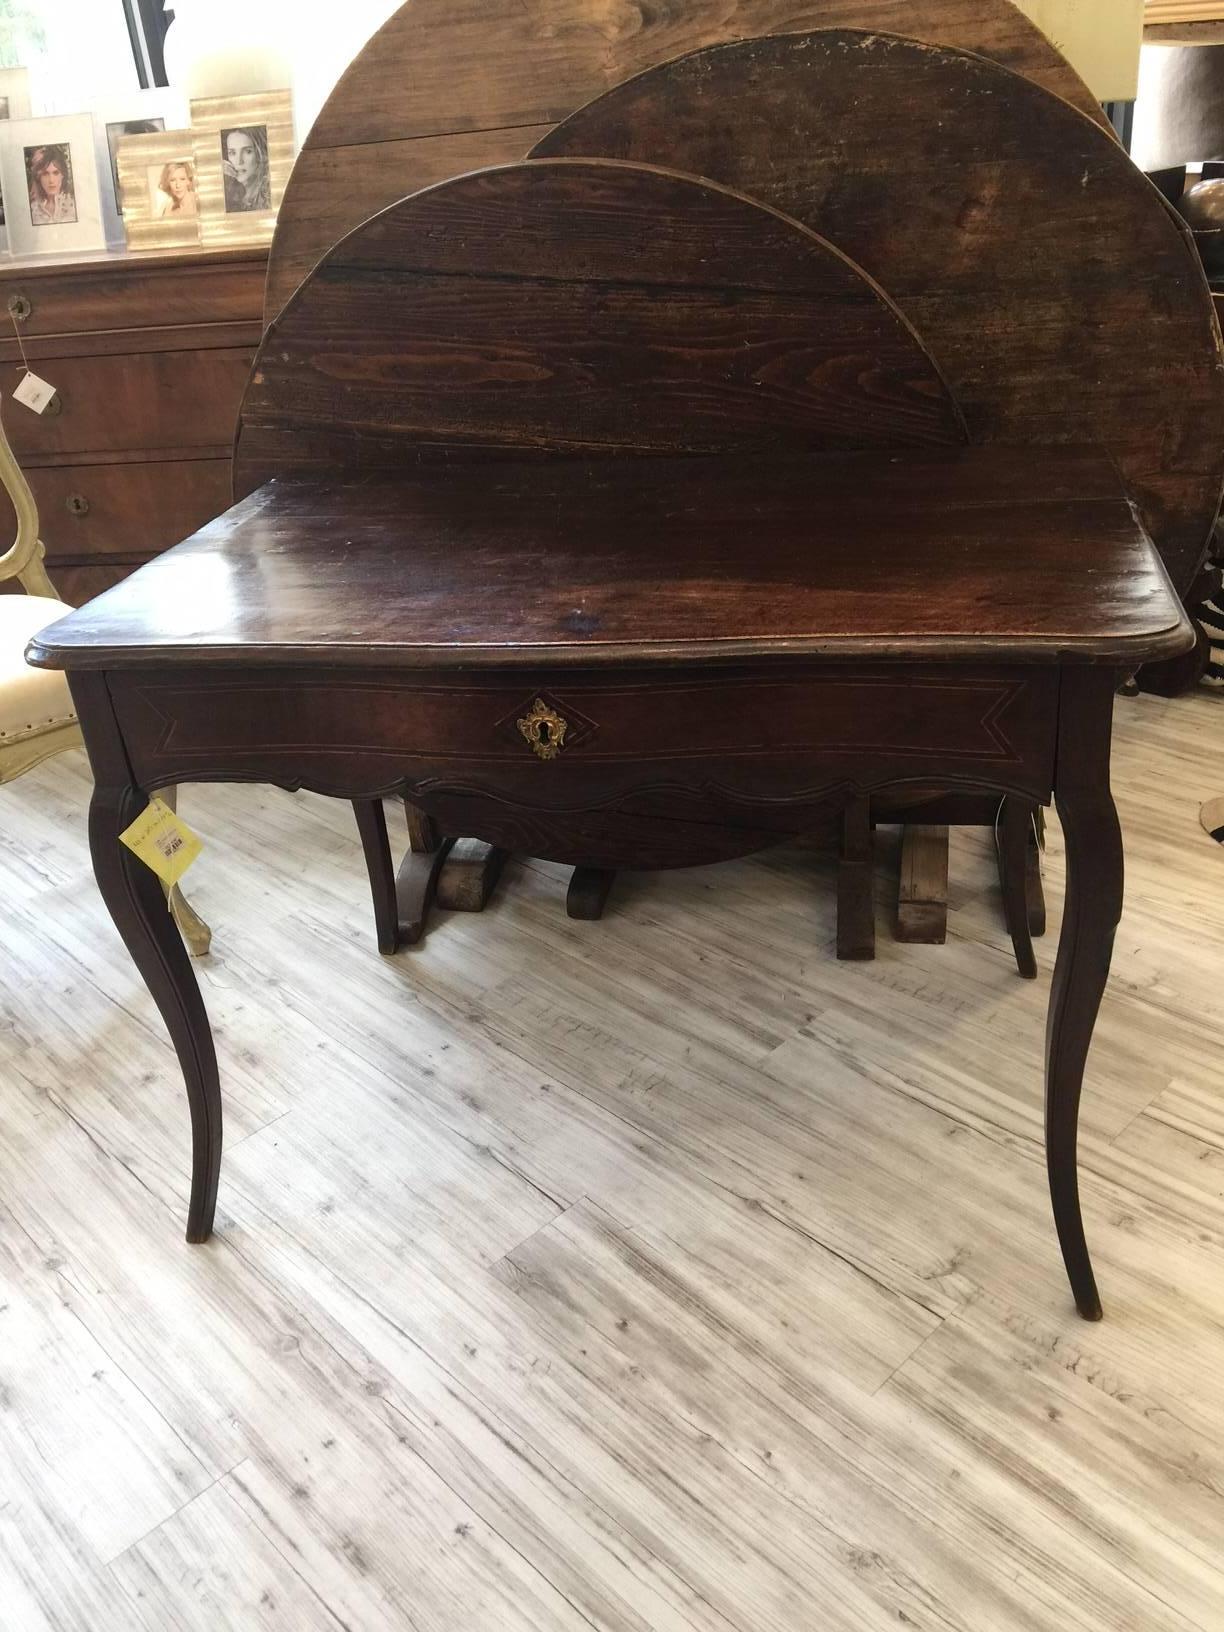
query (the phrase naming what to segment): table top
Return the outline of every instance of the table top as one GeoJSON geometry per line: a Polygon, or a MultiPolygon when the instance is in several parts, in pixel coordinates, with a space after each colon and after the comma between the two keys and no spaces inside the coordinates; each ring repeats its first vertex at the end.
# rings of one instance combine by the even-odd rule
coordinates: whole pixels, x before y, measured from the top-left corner
{"type": "Polygon", "coordinates": [[[28,654],[34,664],[73,671],[176,664],[446,667],[741,660],[779,658],[1108,663],[1132,667],[1189,649],[1193,631],[1110,460],[1095,450],[970,448],[917,453],[508,461],[436,458],[395,475],[270,482],[192,537],[36,637],[28,654]]]}

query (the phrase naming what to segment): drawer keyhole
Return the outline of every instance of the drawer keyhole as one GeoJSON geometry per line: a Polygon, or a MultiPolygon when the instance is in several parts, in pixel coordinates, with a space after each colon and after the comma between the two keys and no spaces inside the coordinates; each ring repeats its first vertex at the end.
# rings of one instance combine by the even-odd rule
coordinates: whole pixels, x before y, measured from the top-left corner
{"type": "Polygon", "coordinates": [[[85,496],[78,494],[71,494],[66,501],[66,508],[71,515],[81,517],[88,515],[90,511],[90,502],[85,496]]]}
{"type": "Polygon", "coordinates": [[[554,760],[562,749],[569,724],[556,710],[549,707],[542,699],[536,697],[528,714],[517,720],[518,729],[535,754],[542,760],[554,760]]]}

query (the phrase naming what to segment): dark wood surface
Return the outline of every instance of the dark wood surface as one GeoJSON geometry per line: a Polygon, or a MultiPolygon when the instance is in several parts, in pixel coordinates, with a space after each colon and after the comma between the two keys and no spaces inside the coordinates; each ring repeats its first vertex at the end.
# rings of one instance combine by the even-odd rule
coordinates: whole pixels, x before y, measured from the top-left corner
{"type": "MultiPolygon", "coordinates": [[[[56,463],[28,467],[27,474],[39,508],[41,536],[50,543],[52,578],[57,591],[69,605],[78,606],[113,585],[150,558],[150,543],[170,544],[187,537],[228,508],[232,489],[231,459],[223,457],[155,460],[120,458],[106,462],[56,463]]],[[[5,497],[0,494],[0,515],[12,513],[5,497]]]]}
{"type": "Polygon", "coordinates": [[[44,536],[54,537],[57,566],[146,560],[146,539],[151,536],[176,542],[188,537],[229,508],[232,480],[230,459],[191,458],[94,464],[82,459],[78,464],[31,467],[27,473],[39,507],[44,536]]]}
{"type": "MultiPolygon", "coordinates": [[[[226,508],[231,495],[229,457],[240,401],[260,334],[266,253],[246,249],[48,257],[0,265],[0,363],[10,365],[8,391],[17,382],[23,345],[31,366],[59,390],[59,414],[39,417],[11,401],[5,404],[5,427],[32,482],[53,583],[67,601],[80,604],[226,508]],[[6,307],[11,299],[27,314],[16,331],[6,307]]],[[[8,503],[0,494],[0,533],[14,525],[8,503]]]]}
{"type": "Polygon", "coordinates": [[[526,664],[821,654],[827,657],[979,659],[1006,649],[1011,661],[1053,661],[1065,651],[1082,661],[1127,665],[1182,649],[1192,637],[1189,623],[1107,460],[1093,451],[966,449],[890,456],[494,462],[433,461],[395,478],[273,482],[106,596],[44,632],[33,651],[37,662],[73,668],[162,663],[183,652],[200,661],[280,664],[325,660],[332,666],[526,664]],[[1031,480],[1036,457],[1043,471],[1039,489],[1031,480]]]}
{"type": "Polygon", "coordinates": [[[1047,1021],[1045,1123],[1047,1170],[1057,1231],[1078,1310],[1085,1319],[1101,1319],[1102,1308],[1087,1245],[1079,1200],[1077,1157],[1078,1110],[1087,1057],[1111,962],[1115,930],[1122,913],[1124,884],[1122,839],[1109,779],[1113,691],[1106,676],[1094,674],[1067,686],[1061,701],[1055,775],[1056,801],[1066,848],[1067,889],[1047,1021]]]}
{"type": "MultiPolygon", "coordinates": [[[[383,701],[320,658],[309,670],[275,673],[261,695],[258,671],[217,671],[184,655],[175,669],[152,673],[75,671],[70,677],[97,782],[90,823],[95,868],[106,902],[166,1021],[184,1073],[192,1115],[193,1157],[188,1239],[205,1240],[213,1226],[221,1150],[221,1101],[216,1058],[192,968],[152,875],[118,841],[163,765],[175,764],[175,780],[239,779],[308,786],[354,800],[373,820],[365,834],[381,940],[389,950],[422,923],[437,877],[434,854],[409,854],[392,884],[374,802],[381,793],[403,792],[445,832],[462,831],[607,874],[627,858],[674,867],[754,849],[812,825],[823,798],[866,812],[873,787],[928,772],[942,784],[1025,792],[1039,802],[1056,793],[1068,841],[1069,899],[1057,964],[1047,1044],[1047,1155],[1055,1219],[1077,1305],[1086,1318],[1100,1318],[1100,1303],[1085,1240],[1076,1179],[1076,1121],[1084,1069],[1121,900],[1121,850],[1108,789],[1109,708],[1119,672],[1060,665],[1036,670],[893,667],[876,675],[876,700],[854,716],[858,731],[841,746],[821,739],[827,720],[845,717],[844,672],[813,656],[795,670],[792,707],[809,728],[804,748],[772,737],[773,705],[760,674],[743,677],[736,710],[724,711],[731,694],[691,698],[684,717],[690,727],[715,713],[727,734],[722,749],[689,758],[665,750],[661,766],[650,757],[670,710],[665,678],[632,664],[621,672],[638,687],[621,712],[621,762],[596,766],[562,757],[548,765],[434,737],[452,761],[429,775],[415,771],[411,731],[434,720],[438,695],[419,671],[397,669],[385,677],[383,701]],[[956,691],[986,695],[992,687],[1016,707],[1030,743],[1022,758],[997,706],[957,717],[956,691]],[[927,764],[912,756],[912,725],[925,721],[925,731],[945,736],[927,764]],[[365,754],[354,739],[374,714],[385,728],[365,754]],[[869,727],[897,723],[896,751],[881,751],[869,727]]],[[[496,737],[498,722],[492,707],[485,709],[485,745],[496,737]]],[[[563,674],[562,707],[582,681],[563,674]]]]}
{"type": "Polygon", "coordinates": [[[886,36],[829,32],[725,45],[652,69],[575,114],[533,150],[539,155],[586,154],[664,164],[726,183],[786,211],[827,236],[879,281],[911,320],[946,376],[976,443],[1098,442],[1111,450],[1178,587],[1185,589],[1205,551],[1224,479],[1224,384],[1219,333],[1200,265],[1186,232],[1114,140],[1082,114],[1029,80],[984,59],[886,36]]]}
{"type": "Polygon", "coordinates": [[[837,955],[842,961],[862,961],[874,958],[875,946],[874,893],[872,886],[873,858],[873,836],[870,795],[858,792],[844,803],[841,825],[838,876],[837,955]]]}
{"type": "Polygon", "coordinates": [[[1033,945],[1032,906],[1030,895],[1030,858],[1037,849],[1034,808],[1012,798],[1003,800],[996,820],[995,835],[999,879],[1006,922],[1021,976],[1027,979],[1037,979],[1038,971],[1033,945]]]}
{"type": "Polygon", "coordinates": [[[840,253],[803,227],[717,186],[648,168],[579,159],[477,172],[401,202],[344,240],[323,262],[266,335],[242,410],[234,488],[242,494],[272,476],[307,470],[392,466],[420,444],[496,450],[688,452],[783,444],[822,449],[946,445],[965,440],[961,418],[921,343],[884,295],[840,253]]]}
{"type": "MultiPolygon", "coordinates": [[[[565,861],[600,876],[625,864],[685,867],[774,843],[814,826],[822,810],[848,808],[847,862],[867,866],[872,797],[883,788],[1007,796],[1042,805],[1054,794],[1068,832],[1069,916],[1059,948],[1047,1054],[1047,1160],[1056,1222],[1079,1311],[1100,1314],[1076,1191],[1075,1114],[1122,891],[1120,847],[1108,792],[1109,705],[1119,676],[1145,658],[1172,654],[1192,638],[1158,555],[1127,501],[1133,471],[1020,413],[1009,434],[1017,446],[958,447],[964,426],[922,344],[855,267],[794,224],[705,183],[605,163],[518,168],[452,185],[397,209],[331,255],[266,344],[249,394],[238,480],[279,478],[123,587],[68,619],[38,644],[38,661],[69,668],[98,792],[90,813],[98,883],[168,1025],[188,1082],[194,1153],[188,1237],[212,1229],[222,1133],[216,1056],[189,963],[154,886],[117,840],[149,789],[166,782],[236,778],[306,788],[354,801],[369,861],[380,940],[387,949],[412,934],[429,908],[448,834],[565,861]],[[394,873],[379,799],[407,800],[420,840],[394,873]]],[[[924,274],[947,252],[918,240],[949,213],[966,242],[987,231],[1015,170],[1021,196],[1064,212],[1062,153],[1025,170],[1026,96],[977,58],[931,93],[927,67],[949,54],[840,41],[852,82],[867,53],[888,67],[864,92],[876,123],[834,102],[849,144],[823,193],[831,216],[860,219],[864,247],[888,237],[910,244],[924,274]],[[950,178],[922,120],[941,119],[963,135],[965,84],[1011,134],[967,193],[948,137],[950,178]],[[906,177],[909,193],[880,194],[867,149],[906,177]]],[[[749,8],[631,8],[615,23],[584,8],[576,31],[533,33],[570,15],[550,0],[516,27],[537,52],[543,83],[565,94],[567,61],[617,77],[621,24],[672,52],[711,26],[735,32],[749,8]]],[[[476,35],[487,121],[543,122],[496,29],[476,35]]],[[[1165,358],[1166,423],[1198,391],[1203,355],[1179,329],[1165,358]]],[[[814,129],[809,111],[791,129],[758,120],[752,85],[727,130],[755,151],[765,129],[800,151],[814,129]]],[[[820,85],[792,55],[766,80],[778,107],[809,100],[820,85]]],[[[971,255],[1027,289],[1047,243],[1012,239],[1003,261],[971,255]]],[[[1172,465],[1201,477],[1193,436],[1162,445],[1143,481],[1162,480],[1172,465]]],[[[366,112],[343,139],[385,141],[377,87],[365,76],[366,112]]],[[[966,366],[977,441],[1007,444],[966,366]]],[[[979,290],[936,284],[937,300],[986,321],[979,290]]],[[[422,0],[413,22],[477,21],[466,3],[445,12],[422,0]]],[[[1094,199],[1103,137],[1074,184],[1094,199]]],[[[448,130],[463,129],[463,97],[435,103],[448,130]]],[[[448,94],[464,83],[465,56],[450,52],[448,94]]],[[[934,5],[940,26],[966,14],[957,0],[934,5]]],[[[790,8],[751,7],[752,17],[795,22],[790,8]]],[[[1124,250],[1149,275],[1141,230],[1124,250]]],[[[1037,387],[1011,364],[1013,394],[1037,387]]]]}
{"type": "Polygon", "coordinates": [[[259,321],[259,304],[252,305],[252,295],[266,276],[267,252],[245,246],[241,249],[156,251],[138,253],[114,251],[78,256],[48,256],[0,264],[0,312],[5,340],[12,341],[9,301],[21,301],[30,309],[20,328],[24,339],[159,327],[178,329],[200,324],[259,321]]]}
{"type": "Polygon", "coordinates": [[[110,915],[159,1010],[171,1038],[182,1071],[190,1109],[193,1159],[186,1234],[188,1242],[206,1241],[212,1229],[221,1163],[223,1112],[215,1047],[206,1011],[191,966],[191,957],[167,906],[166,895],[156,875],[117,839],[147,804],[147,797],[132,785],[130,767],[115,729],[113,710],[104,686],[85,684],[74,693],[74,701],[88,747],[94,786],[89,815],[89,838],[95,878],[110,915]]]}
{"type": "Polygon", "coordinates": [[[249,349],[202,349],[190,351],[131,352],[114,356],[61,358],[46,371],[61,396],[62,410],[54,417],[10,409],[6,420],[13,449],[21,462],[33,468],[43,463],[86,462],[91,454],[119,451],[176,452],[195,446],[224,444],[233,431],[236,413],[252,365],[249,349]]]}
{"type": "Polygon", "coordinates": [[[419,188],[478,167],[521,159],[548,127],[626,78],[684,53],[729,40],[824,27],[899,31],[929,42],[959,46],[1004,63],[1078,106],[1089,117],[1105,125],[1099,102],[1036,26],[1008,0],[693,0],[661,6],[632,3],[610,7],[599,0],[536,0],[526,8],[517,0],[410,0],[378,31],[341,77],[307,138],[282,203],[269,271],[266,315],[270,322],[323,253],[367,216],[419,188]]]}
{"type": "Polygon", "coordinates": [[[400,795],[430,816],[441,834],[468,834],[512,851],[596,866],[664,867],[722,860],[812,829],[827,801],[893,784],[939,778],[948,786],[1014,792],[1037,804],[1049,798],[1054,773],[1050,734],[1058,703],[1057,670],[1029,665],[831,664],[822,659],[745,663],[718,669],[687,663],[606,671],[569,665],[530,670],[339,669],[319,660],[289,668],[207,667],[185,655],[159,668],[108,671],[113,706],[121,723],[133,776],[142,787],[235,775],[353,799],[400,795]],[[539,702],[564,723],[562,750],[549,760],[536,755],[521,728],[539,702]]]}

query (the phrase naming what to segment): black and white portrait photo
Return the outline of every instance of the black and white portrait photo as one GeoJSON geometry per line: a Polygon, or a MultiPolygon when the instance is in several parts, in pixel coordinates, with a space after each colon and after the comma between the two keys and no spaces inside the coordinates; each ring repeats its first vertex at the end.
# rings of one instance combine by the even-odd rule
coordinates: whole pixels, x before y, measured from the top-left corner
{"type": "Polygon", "coordinates": [[[24,148],[26,176],[29,188],[30,219],[33,227],[41,227],[76,223],[78,218],[72,169],[71,148],[66,142],[24,148]]]}
{"type": "Polygon", "coordinates": [[[117,153],[119,143],[124,137],[164,132],[166,126],[164,117],[108,122],[106,126],[107,140],[116,204],[122,215],[122,195],[119,181],[117,153]]]}
{"type": "Polygon", "coordinates": [[[226,214],[266,211],[271,208],[271,183],[267,125],[251,125],[221,130],[220,137],[225,199],[226,214]]]}

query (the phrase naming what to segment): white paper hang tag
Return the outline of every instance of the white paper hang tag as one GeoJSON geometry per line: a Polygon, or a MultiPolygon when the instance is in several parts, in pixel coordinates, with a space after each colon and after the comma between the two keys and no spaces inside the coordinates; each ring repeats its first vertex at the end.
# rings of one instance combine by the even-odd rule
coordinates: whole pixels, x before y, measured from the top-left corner
{"type": "Polygon", "coordinates": [[[40,414],[45,412],[56,396],[57,392],[54,386],[28,370],[12,394],[13,400],[40,414]]]}

